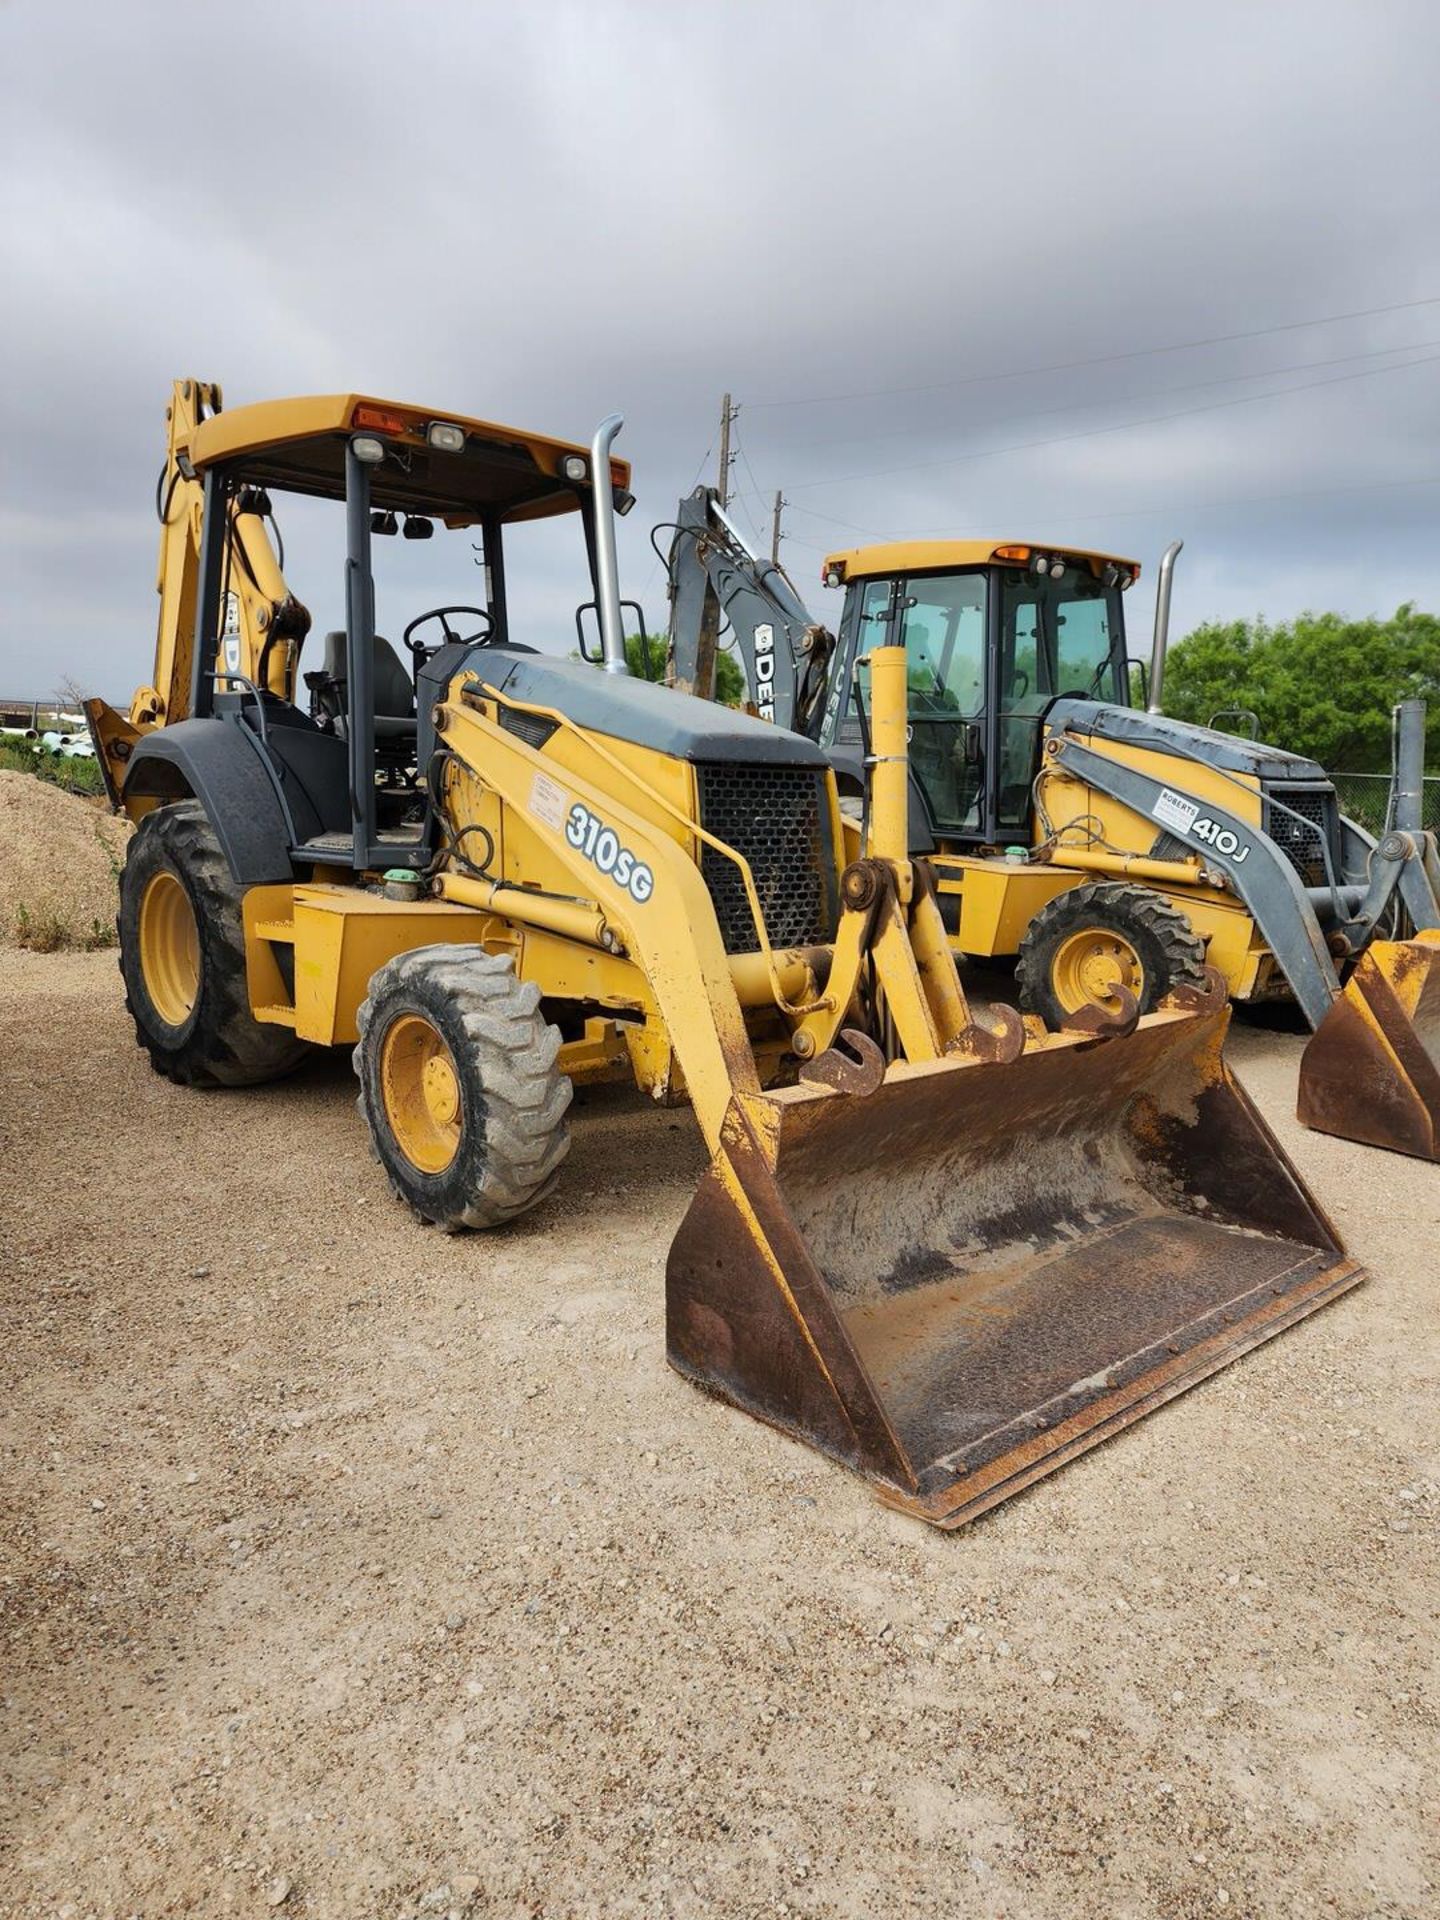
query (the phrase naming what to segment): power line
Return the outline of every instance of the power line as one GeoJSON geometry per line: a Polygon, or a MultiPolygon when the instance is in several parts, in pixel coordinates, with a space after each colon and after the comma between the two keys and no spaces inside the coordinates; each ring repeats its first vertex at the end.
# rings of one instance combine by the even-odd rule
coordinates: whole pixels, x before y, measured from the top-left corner
{"type": "Polygon", "coordinates": [[[971,461],[1062,444],[1098,436],[1129,431],[1144,426],[1260,402],[1346,382],[1378,377],[1440,360],[1440,354],[1433,354],[1395,366],[1369,369],[1324,380],[1302,383],[1261,394],[1235,397],[1196,407],[1176,409],[1126,422],[994,448],[981,449],[936,460],[857,472],[796,483],[792,490],[809,490],[901,474],[947,468],[971,461]]]}
{"type": "MultiPolygon", "coordinates": [[[[1051,417],[1115,403],[1142,402],[1175,394],[1206,390],[1223,386],[1390,357],[1402,353],[1416,353],[1440,346],[1439,338],[1323,360],[1302,361],[1248,373],[1239,373],[1197,382],[1189,382],[1137,394],[1109,395],[1049,408],[1035,409],[1015,417],[1016,421],[1051,417]]],[[[818,441],[795,443],[800,451],[914,438],[934,433],[933,421],[925,430],[911,428],[818,441]]],[[[1004,419],[984,423],[988,428],[1005,424],[1004,419]]]]}
{"type": "MultiPolygon", "coordinates": [[[[1234,496],[1221,500],[1155,507],[1122,509],[1072,517],[1074,525],[1114,519],[1145,517],[1167,517],[1232,509],[1237,507],[1352,494],[1399,490],[1440,485],[1440,475],[1359,485],[1277,492],[1253,496],[1234,496]]],[[[943,529],[917,529],[913,537],[932,537],[943,529]]]]}
{"type": "Polygon", "coordinates": [[[813,405],[832,405],[862,399],[949,390],[1003,380],[1036,377],[1050,373],[1118,363],[1127,360],[1172,354],[1363,318],[1376,317],[1440,304],[1440,295],[1373,308],[1304,319],[1178,343],[1010,370],[983,373],[947,381],[858,390],[849,393],[747,402],[751,410],[813,405]]]}
{"type": "MultiPolygon", "coordinates": [[[[1440,475],[1334,487],[1274,492],[1251,496],[1230,496],[1225,499],[1134,508],[1108,509],[1098,513],[1063,516],[1066,526],[1137,517],[1178,517],[1188,514],[1227,510],[1238,507],[1353,494],[1401,490],[1440,485],[1440,475]]],[[[863,527],[796,505],[795,511],[880,541],[961,536],[990,533],[1001,523],[1026,519],[1027,513],[996,512],[986,522],[961,525],[952,522],[937,526],[905,529],[903,533],[863,527]]],[[[1046,519],[1058,517],[1047,510],[1046,519]]]]}
{"type": "MultiPolygon", "coordinates": [[[[762,513],[764,509],[765,497],[762,491],[742,440],[737,435],[736,446],[738,455],[751,482],[754,500],[762,513]]],[[[752,530],[756,539],[756,551],[759,551],[763,543],[760,534],[760,522],[754,512],[749,512],[752,530]]]]}
{"type": "MultiPolygon", "coordinates": [[[[714,451],[714,440],[707,447],[698,464],[690,485],[686,490],[686,497],[699,485],[700,478],[714,451]]],[[[640,593],[642,602],[661,563],[657,553],[653,558],[640,593]]]]}
{"type": "Polygon", "coordinates": [[[808,517],[877,539],[885,537],[874,530],[835,516],[818,512],[803,505],[789,500],[787,495],[786,504],[794,510],[808,517]]]}

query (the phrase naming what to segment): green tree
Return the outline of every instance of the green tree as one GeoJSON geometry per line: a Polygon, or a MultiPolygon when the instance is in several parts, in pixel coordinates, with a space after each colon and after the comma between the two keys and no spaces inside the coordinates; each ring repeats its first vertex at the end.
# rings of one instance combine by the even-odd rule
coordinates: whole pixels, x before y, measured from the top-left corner
{"type": "MultiPolygon", "coordinates": [[[[641,634],[636,633],[625,636],[626,661],[632,675],[658,682],[664,681],[666,665],[666,644],[663,637],[650,636],[647,659],[641,634]]],[[[728,706],[739,706],[744,703],[746,690],[743,671],[733,655],[722,650],[716,655],[716,700],[728,706]]]]}
{"type": "MultiPolygon", "coordinates": [[[[1258,738],[1276,747],[1309,755],[1329,771],[1385,771],[1390,764],[1391,710],[1399,699],[1427,699],[1427,766],[1440,769],[1440,621],[1407,603],[1389,620],[1349,620],[1336,613],[1300,615],[1291,622],[1271,626],[1263,620],[1203,624],[1174,645],[1167,667],[1163,705],[1175,717],[1203,724],[1225,709],[1250,709],[1258,717],[1258,738]]],[[[1243,724],[1232,718],[1220,724],[1238,732],[1243,724]]]]}

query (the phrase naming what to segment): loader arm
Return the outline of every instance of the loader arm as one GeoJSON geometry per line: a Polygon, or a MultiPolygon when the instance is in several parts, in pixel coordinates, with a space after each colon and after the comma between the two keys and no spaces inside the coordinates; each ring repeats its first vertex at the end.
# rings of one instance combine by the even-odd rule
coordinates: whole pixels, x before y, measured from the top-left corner
{"type": "MultiPolygon", "coordinates": [[[[1291,864],[1269,836],[1234,812],[1208,801],[1204,811],[1191,806],[1192,825],[1199,814],[1208,823],[1203,855],[1225,874],[1228,887],[1247,906],[1312,1028],[1320,1027],[1341,993],[1341,976],[1309,893],[1291,864]]],[[[1334,931],[1342,956],[1363,950],[1397,893],[1420,931],[1440,927],[1440,911],[1428,873],[1430,836],[1396,830],[1386,834],[1371,855],[1370,885],[1364,890],[1334,888],[1340,908],[1334,931]]],[[[1046,764],[1115,799],[1136,814],[1188,835],[1183,825],[1185,800],[1159,779],[1074,738],[1061,724],[1046,743],[1046,764]]]]}
{"type": "Polygon", "coordinates": [[[1203,810],[1187,800],[1183,775],[1175,775],[1179,793],[1148,773],[1084,744],[1065,729],[1063,713],[1051,710],[1060,725],[1045,743],[1045,763],[1190,841],[1202,829],[1205,854],[1253,917],[1313,1031],[1301,1060],[1297,1115],[1309,1127],[1433,1161],[1440,1160],[1440,904],[1435,887],[1435,835],[1416,826],[1394,826],[1370,849],[1368,886],[1347,888],[1334,875],[1325,889],[1308,889],[1275,842],[1256,826],[1210,800],[1203,810]],[[1410,940],[1376,940],[1374,932],[1398,900],[1416,933],[1410,940]],[[1326,932],[1315,907],[1318,897],[1334,916],[1326,932]]]}
{"type": "Polygon", "coordinates": [[[677,687],[709,697],[713,696],[713,655],[722,625],[728,621],[744,666],[751,702],[761,718],[813,738],[823,715],[834,637],[810,615],[781,566],[752,553],[720,506],[715,490],[701,486],[678,505],[669,557],[671,619],[667,679],[677,687]]]}
{"type": "MultiPolygon", "coordinates": [[[[572,728],[595,751],[592,777],[560,768],[499,722],[500,709],[516,705],[477,674],[463,674],[435,715],[439,736],[461,766],[525,821],[573,884],[575,899],[596,904],[605,923],[595,937],[634,962],[637,1001],[652,1001],[672,1037],[700,1127],[712,1153],[719,1151],[722,1125],[733,1094],[742,1100],[760,1091],[755,1062],[713,907],[700,871],[686,843],[621,798],[632,783],[607,775],[598,741],[572,728]],[[598,822],[594,844],[607,829],[630,859],[623,867],[617,854],[608,871],[583,850],[590,821],[598,822]]],[[[564,716],[528,706],[519,710],[570,725],[564,716]]]]}

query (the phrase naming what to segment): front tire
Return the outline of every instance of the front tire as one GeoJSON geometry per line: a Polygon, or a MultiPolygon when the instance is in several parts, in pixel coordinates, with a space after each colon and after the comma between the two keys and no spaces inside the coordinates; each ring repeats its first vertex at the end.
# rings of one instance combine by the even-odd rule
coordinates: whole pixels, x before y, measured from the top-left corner
{"type": "Polygon", "coordinates": [[[131,839],[121,877],[117,924],[120,969],[139,1045],[147,1051],[154,1070],[181,1085],[243,1087],[271,1080],[293,1071],[308,1050],[287,1027],[258,1023],[251,1014],[246,968],[241,890],[198,801],[184,801],[146,813],[131,839]]]}
{"type": "Polygon", "coordinates": [[[352,1059],[360,1082],[358,1106],[370,1130],[372,1145],[396,1193],[422,1218],[450,1231],[496,1227],[529,1210],[549,1195],[570,1145],[566,1118],[572,1095],[571,1081],[555,1066],[562,1036],[540,1013],[536,984],[519,982],[509,960],[476,947],[434,946],[405,953],[376,972],[357,1017],[360,1038],[352,1059]]]}
{"type": "Polygon", "coordinates": [[[1117,985],[1134,994],[1142,1014],[1150,1012],[1174,987],[1204,984],[1204,945],[1181,910],[1150,888],[1123,884],[1080,885],[1055,897],[1033,917],[1022,941],[1016,974],[1022,1009],[1039,1014],[1052,1032],[1087,1003],[1118,1007],[1117,985]]]}

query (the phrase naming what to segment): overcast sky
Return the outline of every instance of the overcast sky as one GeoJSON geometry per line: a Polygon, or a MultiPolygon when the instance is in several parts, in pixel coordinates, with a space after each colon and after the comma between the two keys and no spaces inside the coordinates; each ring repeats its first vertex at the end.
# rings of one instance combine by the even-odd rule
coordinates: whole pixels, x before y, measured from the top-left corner
{"type": "MultiPolygon", "coordinates": [[[[1440,130],[1440,9],[1398,0],[1248,4],[841,4],[402,4],[88,5],[0,2],[4,241],[0,694],[48,693],[65,674],[116,700],[149,676],[155,612],[153,491],[173,377],[218,379],[230,405],[302,392],[360,390],[586,439],[601,414],[623,410],[639,505],[622,530],[622,582],[658,623],[665,612],[645,533],[699,477],[726,388],[739,402],[738,514],[760,521],[777,486],[788,496],[786,561],[819,613],[822,554],[867,538],[939,531],[1069,540],[1139,557],[1147,568],[1130,616],[1144,630],[1158,551],[1183,534],[1174,623],[1312,607],[1387,613],[1406,598],[1440,607],[1440,130]]],[[[582,559],[569,527],[535,534],[520,616],[530,640],[568,651],[582,559]]],[[[435,542],[425,579],[396,573],[386,618],[474,593],[463,542],[435,542]]],[[[288,576],[322,631],[340,618],[339,551],[302,528],[288,576]]]]}

